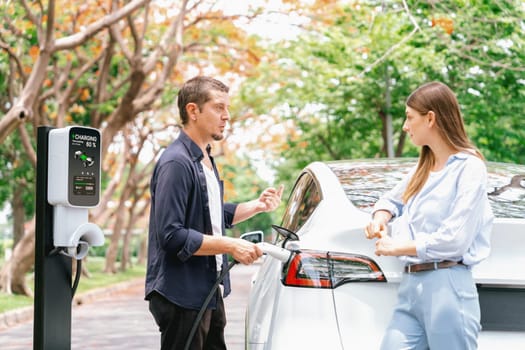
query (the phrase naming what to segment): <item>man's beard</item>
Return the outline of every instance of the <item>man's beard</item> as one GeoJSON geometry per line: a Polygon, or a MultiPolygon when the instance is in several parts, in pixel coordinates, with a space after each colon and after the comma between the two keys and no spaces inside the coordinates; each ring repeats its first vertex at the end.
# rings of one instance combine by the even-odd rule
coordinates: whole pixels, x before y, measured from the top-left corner
{"type": "Polygon", "coordinates": [[[221,134],[213,134],[211,135],[214,140],[217,141],[221,141],[224,137],[223,133],[219,133],[221,134]]]}

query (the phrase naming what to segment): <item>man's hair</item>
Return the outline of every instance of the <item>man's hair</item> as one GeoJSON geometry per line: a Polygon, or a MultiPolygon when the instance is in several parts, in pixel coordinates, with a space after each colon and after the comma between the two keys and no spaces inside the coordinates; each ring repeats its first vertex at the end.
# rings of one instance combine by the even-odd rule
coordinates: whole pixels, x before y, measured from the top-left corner
{"type": "Polygon", "coordinates": [[[211,99],[210,91],[218,91],[228,93],[229,91],[229,87],[217,80],[213,78],[205,76],[197,76],[185,82],[178,93],[177,103],[182,124],[185,125],[188,123],[188,115],[186,111],[186,107],[188,103],[195,103],[201,110],[203,105],[211,99]]]}

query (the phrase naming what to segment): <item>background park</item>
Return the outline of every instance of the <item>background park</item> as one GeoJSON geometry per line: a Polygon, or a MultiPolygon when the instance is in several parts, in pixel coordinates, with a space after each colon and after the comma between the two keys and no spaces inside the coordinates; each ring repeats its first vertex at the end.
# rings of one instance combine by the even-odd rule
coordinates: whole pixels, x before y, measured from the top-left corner
{"type": "MultiPolygon", "coordinates": [[[[149,180],[157,156],[177,135],[180,128],[176,103],[177,90],[184,81],[198,74],[212,75],[231,86],[232,108],[226,138],[212,147],[225,183],[226,201],[241,201],[253,198],[269,184],[285,183],[285,200],[300,169],[312,161],[357,158],[416,156],[417,152],[401,130],[407,95],[420,84],[436,79],[448,84],[456,93],[461,104],[469,136],[489,161],[525,164],[525,8],[525,2],[518,0],[386,0],[378,1],[277,0],[223,1],[201,0],[96,0],[76,1],[54,0],[0,0],[0,256],[0,312],[32,304],[35,237],[35,195],[36,133],[39,126],[63,127],[70,125],[91,126],[102,131],[103,179],[100,205],[90,211],[90,219],[107,233],[104,247],[90,248],[78,292],[144,275],[149,204],[149,180]]],[[[260,228],[270,235],[270,225],[279,221],[280,211],[257,216],[228,232],[232,236],[260,228]]]]}

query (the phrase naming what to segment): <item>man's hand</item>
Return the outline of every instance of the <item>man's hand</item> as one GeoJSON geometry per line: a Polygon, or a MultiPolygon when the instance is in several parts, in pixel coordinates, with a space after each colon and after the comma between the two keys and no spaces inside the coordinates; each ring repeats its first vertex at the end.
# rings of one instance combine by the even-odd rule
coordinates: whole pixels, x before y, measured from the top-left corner
{"type": "Polygon", "coordinates": [[[241,203],[237,207],[234,216],[233,221],[233,225],[246,220],[257,214],[264,212],[268,212],[273,211],[280,205],[284,186],[280,185],[278,189],[272,188],[268,188],[263,191],[259,197],[250,201],[241,203]]]}
{"type": "Polygon", "coordinates": [[[257,207],[260,212],[267,212],[274,211],[280,205],[284,187],[283,185],[280,185],[278,189],[271,187],[264,190],[261,194],[258,199],[257,207]]]}
{"type": "Polygon", "coordinates": [[[232,242],[233,247],[231,251],[231,254],[236,261],[243,264],[248,265],[254,263],[258,258],[262,256],[263,253],[259,247],[255,244],[251,242],[238,238],[233,238],[231,242],[232,242]]]}

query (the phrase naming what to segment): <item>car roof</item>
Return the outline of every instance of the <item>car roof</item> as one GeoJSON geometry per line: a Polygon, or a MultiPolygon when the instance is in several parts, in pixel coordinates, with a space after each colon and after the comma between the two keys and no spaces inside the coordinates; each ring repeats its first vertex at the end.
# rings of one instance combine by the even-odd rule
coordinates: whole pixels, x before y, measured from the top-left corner
{"type": "MultiPolygon", "coordinates": [[[[365,211],[370,212],[378,198],[401,180],[417,162],[417,158],[378,158],[376,159],[366,159],[331,161],[324,162],[337,177],[348,199],[357,207],[365,211]]],[[[495,216],[501,218],[525,218],[525,165],[493,162],[487,162],[488,180],[488,195],[495,216]]]]}

